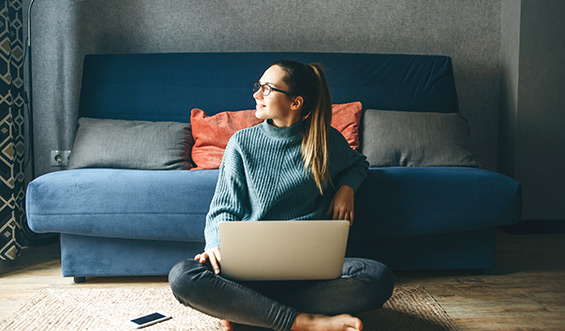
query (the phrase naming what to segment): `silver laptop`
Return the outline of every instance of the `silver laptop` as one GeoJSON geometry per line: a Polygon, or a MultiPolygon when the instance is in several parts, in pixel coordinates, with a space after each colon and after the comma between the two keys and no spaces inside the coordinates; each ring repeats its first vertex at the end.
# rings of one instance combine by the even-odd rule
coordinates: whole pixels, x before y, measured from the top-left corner
{"type": "Polygon", "coordinates": [[[223,222],[219,223],[221,255],[221,276],[235,280],[300,280],[333,279],[341,276],[350,225],[348,221],[324,220],[305,220],[303,221],[245,221],[223,222]]]}

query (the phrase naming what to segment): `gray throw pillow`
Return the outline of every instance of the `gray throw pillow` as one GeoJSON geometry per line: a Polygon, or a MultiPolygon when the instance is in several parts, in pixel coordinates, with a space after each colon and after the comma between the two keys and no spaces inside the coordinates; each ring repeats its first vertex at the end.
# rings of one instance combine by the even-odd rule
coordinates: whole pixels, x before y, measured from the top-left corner
{"type": "Polygon", "coordinates": [[[189,123],[135,121],[87,118],[81,118],[77,121],[79,125],[72,150],[70,156],[68,169],[85,168],[119,168],[153,170],[174,170],[191,168],[190,151],[193,142],[189,123]]]}
{"type": "Polygon", "coordinates": [[[426,166],[463,166],[476,167],[480,166],[470,151],[470,143],[469,130],[466,120],[458,114],[454,113],[450,114],[427,112],[389,111],[367,109],[361,123],[361,152],[366,155],[371,166],[375,167],[396,166],[407,166],[411,167],[426,166]]]}

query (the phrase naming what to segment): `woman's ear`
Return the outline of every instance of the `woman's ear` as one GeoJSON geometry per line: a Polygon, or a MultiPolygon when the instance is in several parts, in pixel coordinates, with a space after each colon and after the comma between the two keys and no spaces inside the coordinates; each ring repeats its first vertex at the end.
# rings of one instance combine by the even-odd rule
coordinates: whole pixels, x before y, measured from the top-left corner
{"type": "Polygon", "coordinates": [[[304,104],[304,98],[301,96],[296,96],[292,102],[291,105],[291,110],[298,111],[296,110],[301,110],[304,104]]]}

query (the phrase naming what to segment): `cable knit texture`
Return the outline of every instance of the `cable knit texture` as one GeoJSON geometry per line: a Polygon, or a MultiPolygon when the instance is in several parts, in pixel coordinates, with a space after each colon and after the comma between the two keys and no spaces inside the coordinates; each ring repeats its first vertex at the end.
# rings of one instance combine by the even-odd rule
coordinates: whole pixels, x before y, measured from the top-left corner
{"type": "Polygon", "coordinates": [[[301,154],[302,132],[303,125],[301,121],[290,127],[277,128],[267,120],[260,124],[237,132],[229,139],[219,170],[219,178],[206,220],[205,236],[206,242],[206,249],[220,246],[218,226],[221,221],[295,220],[325,219],[329,217],[326,213],[335,192],[342,185],[348,185],[356,191],[367,175],[369,165],[365,156],[353,150],[338,130],[331,128],[329,134],[330,158],[330,173],[334,186],[326,185],[321,195],[311,175],[306,172],[301,154]]]}

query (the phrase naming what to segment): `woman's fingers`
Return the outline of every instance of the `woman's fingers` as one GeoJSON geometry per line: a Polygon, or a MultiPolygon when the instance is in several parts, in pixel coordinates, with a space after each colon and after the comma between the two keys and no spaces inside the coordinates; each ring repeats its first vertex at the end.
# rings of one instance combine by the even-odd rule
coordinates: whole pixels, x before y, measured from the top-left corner
{"type": "Polygon", "coordinates": [[[348,220],[348,213],[346,210],[342,209],[334,211],[334,220],[348,220]]]}
{"type": "Polygon", "coordinates": [[[330,206],[331,212],[333,213],[332,218],[335,220],[348,220],[352,225],[353,221],[354,195],[354,189],[347,185],[341,185],[332,200],[330,206]]]}
{"type": "Polygon", "coordinates": [[[332,219],[335,220],[345,220],[349,221],[350,225],[354,224],[353,223],[354,216],[354,212],[352,211],[347,211],[343,209],[341,210],[334,210],[332,219]]]}
{"type": "Polygon", "coordinates": [[[212,265],[213,269],[215,274],[219,274],[220,270],[219,264],[215,256],[216,255],[211,254],[209,257],[210,264],[212,265]]]}
{"type": "Polygon", "coordinates": [[[354,216],[353,211],[349,211],[351,212],[348,212],[346,220],[349,221],[350,225],[350,227],[353,223],[353,218],[354,216]]]}
{"type": "Polygon", "coordinates": [[[219,274],[220,272],[220,265],[221,257],[220,250],[217,246],[206,251],[206,253],[208,256],[211,264],[213,268],[215,274],[219,274]]]}
{"type": "Polygon", "coordinates": [[[221,261],[221,256],[220,249],[219,247],[215,247],[211,249],[212,252],[215,256],[217,261],[221,261]]]}
{"type": "Polygon", "coordinates": [[[198,254],[196,255],[194,259],[197,261],[201,262],[199,263],[204,263],[206,261],[207,257],[207,256],[206,252],[202,252],[204,253],[198,254]]]}
{"type": "Polygon", "coordinates": [[[338,220],[343,220],[345,216],[345,214],[343,210],[341,210],[336,213],[336,217],[333,219],[338,220]]]}
{"type": "Polygon", "coordinates": [[[209,249],[202,253],[198,254],[194,257],[194,260],[198,261],[201,263],[205,263],[207,259],[208,260],[209,260],[214,270],[215,274],[219,274],[220,270],[220,266],[221,256],[220,249],[219,247],[215,247],[209,249]]]}

